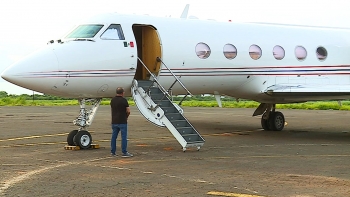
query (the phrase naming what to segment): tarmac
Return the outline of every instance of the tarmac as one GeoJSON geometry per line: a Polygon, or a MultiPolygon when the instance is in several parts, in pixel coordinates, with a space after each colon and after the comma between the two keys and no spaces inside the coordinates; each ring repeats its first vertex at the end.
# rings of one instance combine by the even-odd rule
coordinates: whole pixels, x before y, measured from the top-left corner
{"type": "Polygon", "coordinates": [[[131,115],[129,119],[128,151],[135,155],[131,158],[120,158],[120,135],[117,144],[118,157],[110,157],[110,140],[111,134],[109,106],[101,106],[92,124],[89,128],[94,142],[101,148],[88,150],[65,150],[67,133],[78,128],[71,123],[79,113],[79,106],[49,107],[19,107],[0,107],[0,196],[144,196],[186,196],[275,197],[329,197],[350,196],[350,135],[349,130],[350,112],[330,110],[319,111],[307,110],[279,110],[284,113],[287,124],[282,132],[262,131],[259,117],[252,117],[253,109],[206,108],[184,107],[184,114],[206,141],[203,147],[198,151],[194,148],[183,152],[181,146],[167,129],[157,127],[150,123],[137,111],[136,107],[131,107],[131,115]]]}

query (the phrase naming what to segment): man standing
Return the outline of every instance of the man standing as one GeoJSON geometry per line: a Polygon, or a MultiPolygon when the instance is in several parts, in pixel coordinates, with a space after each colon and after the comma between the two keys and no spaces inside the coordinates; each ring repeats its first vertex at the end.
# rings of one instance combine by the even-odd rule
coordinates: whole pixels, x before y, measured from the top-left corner
{"type": "Polygon", "coordinates": [[[120,87],[119,86],[116,90],[116,95],[110,102],[111,109],[112,123],[111,122],[112,128],[111,149],[111,154],[112,156],[116,156],[116,141],[120,130],[122,139],[121,141],[122,157],[132,157],[133,155],[127,151],[127,121],[128,117],[130,114],[130,110],[129,105],[127,101],[124,97],[124,89],[120,87]]]}

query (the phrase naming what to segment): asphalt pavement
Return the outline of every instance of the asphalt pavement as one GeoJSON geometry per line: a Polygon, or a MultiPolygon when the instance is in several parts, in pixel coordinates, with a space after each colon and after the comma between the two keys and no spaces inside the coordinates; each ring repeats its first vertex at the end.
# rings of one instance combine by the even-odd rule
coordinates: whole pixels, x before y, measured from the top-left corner
{"type": "MultiPolygon", "coordinates": [[[[79,106],[65,106],[63,107],[0,107],[0,196],[224,196],[247,197],[329,197],[350,196],[350,132],[350,112],[330,110],[321,111],[303,110],[283,110],[287,124],[282,132],[262,131],[260,124],[260,117],[252,117],[253,109],[204,108],[184,107],[184,114],[206,141],[203,147],[198,151],[194,148],[183,152],[181,146],[167,129],[157,127],[150,123],[133,106],[129,120],[128,150],[135,155],[131,158],[110,157],[110,139],[111,135],[109,106],[101,106],[89,130],[95,143],[99,145],[100,149],[82,150],[65,150],[67,133],[78,128],[71,123],[79,113],[79,106]]],[[[117,144],[120,156],[120,135],[117,144]]]]}

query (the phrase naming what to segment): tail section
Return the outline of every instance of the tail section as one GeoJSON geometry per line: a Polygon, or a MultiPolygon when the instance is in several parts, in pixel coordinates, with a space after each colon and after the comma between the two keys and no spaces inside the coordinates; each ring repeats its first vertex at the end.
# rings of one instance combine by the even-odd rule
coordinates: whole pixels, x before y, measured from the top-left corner
{"type": "Polygon", "coordinates": [[[190,4],[187,4],[184,9],[180,17],[181,18],[187,19],[186,18],[188,17],[189,5],[190,4]]]}

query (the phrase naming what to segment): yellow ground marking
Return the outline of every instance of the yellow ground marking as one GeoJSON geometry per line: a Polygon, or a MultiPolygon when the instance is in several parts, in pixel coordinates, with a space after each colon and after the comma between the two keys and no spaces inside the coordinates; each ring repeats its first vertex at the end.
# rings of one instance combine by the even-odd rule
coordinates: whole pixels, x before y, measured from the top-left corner
{"type": "MultiPolygon", "coordinates": [[[[155,138],[128,138],[128,140],[130,140],[134,142],[139,143],[140,141],[151,140],[173,140],[173,137],[159,137],[155,138]]],[[[110,142],[110,139],[103,139],[101,140],[94,140],[94,142],[110,142]]]]}
{"type": "Polygon", "coordinates": [[[101,140],[94,140],[94,142],[110,142],[112,140],[110,139],[104,139],[106,140],[103,139],[101,140]]]}
{"type": "MultiPolygon", "coordinates": [[[[37,135],[36,135],[20,137],[4,139],[0,139],[0,142],[15,141],[32,139],[48,137],[66,136],[70,133],[58,133],[56,134],[37,135]]],[[[237,134],[242,134],[248,131],[243,131],[245,132],[239,132],[221,133],[220,133],[205,135],[202,136],[229,136],[237,134]]],[[[172,137],[164,136],[165,137],[149,138],[144,138],[130,139],[134,141],[147,140],[155,140],[153,139],[161,140],[172,139],[172,137]]],[[[108,139],[104,140],[95,140],[95,142],[109,142],[110,140],[111,139],[108,139]]],[[[94,133],[93,131],[89,131],[90,133],[94,133]]],[[[55,144],[54,142],[53,144],[55,144]]]]}
{"type": "MultiPolygon", "coordinates": [[[[233,132],[226,133],[222,133],[210,134],[202,135],[203,137],[208,136],[224,136],[241,135],[248,135],[249,132],[254,132],[252,131],[235,131],[233,132]]],[[[161,137],[151,138],[146,137],[144,138],[129,138],[129,140],[130,140],[137,143],[141,141],[150,140],[173,140],[173,137],[165,136],[161,137]]],[[[110,139],[103,139],[101,140],[94,140],[94,142],[110,142],[110,139]]],[[[136,146],[142,146],[142,144],[138,145],[136,146]]]]}
{"type": "Polygon", "coordinates": [[[33,166],[33,164],[0,164],[0,166],[33,166]]]}
{"type": "Polygon", "coordinates": [[[221,133],[205,134],[201,135],[204,137],[211,136],[227,136],[242,135],[249,135],[249,133],[254,132],[254,130],[252,131],[247,131],[241,130],[243,131],[237,131],[229,132],[221,133]]]}
{"type": "Polygon", "coordinates": [[[43,135],[39,136],[39,135],[30,136],[20,137],[14,138],[4,139],[0,139],[0,142],[13,141],[21,140],[30,139],[40,138],[47,137],[62,136],[68,135],[68,133],[62,133],[60,134],[53,134],[43,135]]]}
{"type": "Polygon", "coordinates": [[[135,146],[140,147],[146,147],[150,145],[145,144],[138,144],[135,146]]]}
{"type": "Polygon", "coordinates": [[[235,193],[219,192],[215,191],[211,191],[206,194],[210,195],[219,196],[234,197],[263,197],[265,196],[253,195],[245,194],[235,193]]]}
{"type": "MultiPolygon", "coordinates": [[[[68,135],[70,133],[59,133],[57,134],[52,134],[38,135],[28,136],[20,137],[12,138],[4,139],[0,139],[0,142],[13,141],[21,140],[30,139],[40,138],[49,137],[64,136],[68,135]]],[[[90,133],[94,133],[93,131],[89,131],[90,133]]]]}
{"type": "Polygon", "coordinates": [[[47,145],[65,144],[67,144],[67,142],[44,142],[42,143],[33,143],[21,144],[5,145],[0,146],[0,148],[4,148],[19,147],[32,146],[47,145]]]}

